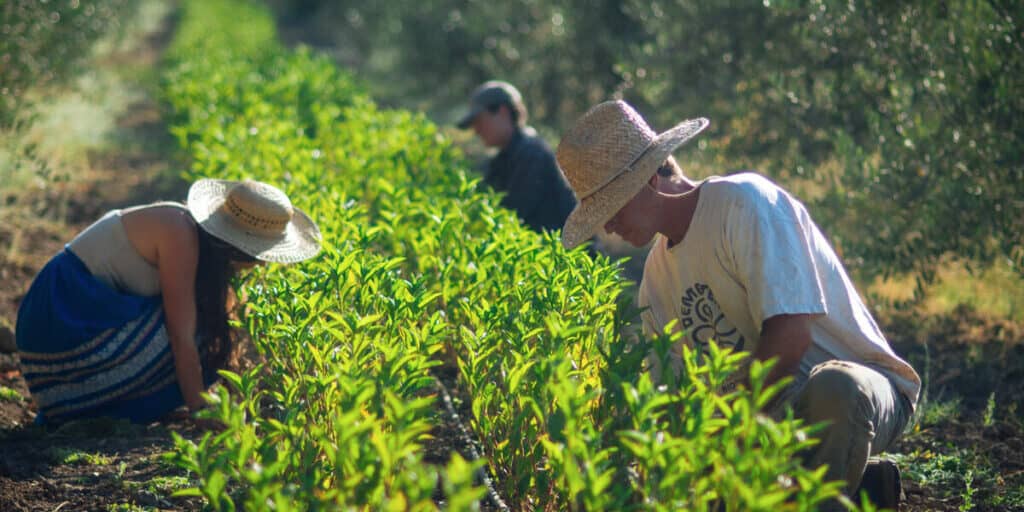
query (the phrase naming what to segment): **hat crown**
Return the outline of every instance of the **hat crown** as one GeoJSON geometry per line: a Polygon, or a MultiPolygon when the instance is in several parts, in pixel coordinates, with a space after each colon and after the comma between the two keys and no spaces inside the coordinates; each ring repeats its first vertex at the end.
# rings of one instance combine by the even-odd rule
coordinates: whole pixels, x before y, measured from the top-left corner
{"type": "Polygon", "coordinates": [[[639,159],[656,139],[657,135],[634,109],[623,101],[609,101],[595,106],[582,116],[563,137],[556,151],[556,158],[566,178],[579,199],[583,199],[602,187],[639,159]]]}
{"type": "Polygon", "coordinates": [[[274,237],[284,235],[288,224],[292,218],[294,210],[287,196],[280,190],[270,185],[255,181],[247,180],[236,184],[230,188],[221,209],[236,226],[248,233],[261,236],[274,237]]]}
{"type": "Polygon", "coordinates": [[[520,92],[511,84],[507,82],[498,80],[492,80],[484,83],[477,87],[472,94],[471,100],[471,104],[487,107],[504,102],[508,102],[518,107],[522,102],[522,97],[520,92]]]}

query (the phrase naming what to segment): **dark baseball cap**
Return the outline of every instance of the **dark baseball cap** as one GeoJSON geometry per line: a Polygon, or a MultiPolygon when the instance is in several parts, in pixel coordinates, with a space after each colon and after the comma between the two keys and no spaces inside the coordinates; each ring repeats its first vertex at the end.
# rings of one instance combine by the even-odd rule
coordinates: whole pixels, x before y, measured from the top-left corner
{"type": "Polygon", "coordinates": [[[486,109],[490,109],[501,104],[507,104],[514,108],[518,114],[520,121],[525,121],[526,110],[520,93],[514,86],[507,82],[497,80],[493,80],[484,83],[477,87],[471,95],[469,111],[465,114],[457,124],[458,128],[465,129],[472,124],[477,115],[486,109]]]}

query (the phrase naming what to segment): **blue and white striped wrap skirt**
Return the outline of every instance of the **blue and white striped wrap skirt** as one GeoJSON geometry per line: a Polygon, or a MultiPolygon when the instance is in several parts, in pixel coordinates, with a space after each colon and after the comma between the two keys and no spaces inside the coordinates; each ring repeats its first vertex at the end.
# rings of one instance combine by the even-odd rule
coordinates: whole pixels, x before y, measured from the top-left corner
{"type": "Polygon", "coordinates": [[[144,297],[121,293],[95,278],[81,260],[66,247],[40,271],[20,305],[16,328],[16,338],[24,377],[39,410],[36,423],[57,423],[84,417],[107,417],[124,418],[134,422],[150,422],[172,411],[184,403],[176,378],[173,357],[167,336],[161,296],[144,297]]]}

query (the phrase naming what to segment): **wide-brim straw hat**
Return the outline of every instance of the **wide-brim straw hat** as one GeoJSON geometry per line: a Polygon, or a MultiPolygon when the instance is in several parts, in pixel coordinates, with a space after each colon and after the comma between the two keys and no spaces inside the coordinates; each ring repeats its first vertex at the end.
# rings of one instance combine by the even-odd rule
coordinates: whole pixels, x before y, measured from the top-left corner
{"type": "Polygon", "coordinates": [[[591,108],[565,134],[557,147],[556,156],[558,164],[577,197],[578,203],[565,222],[561,236],[563,245],[569,250],[589,239],[639,192],[674,150],[704,130],[710,122],[705,117],[687,120],[660,134],[653,131],[639,114],[624,101],[609,101],[591,108]]]}
{"type": "Polygon", "coordinates": [[[261,261],[284,263],[292,263],[310,258],[319,252],[321,235],[317,226],[307,214],[292,205],[285,193],[269,184],[251,180],[241,181],[210,179],[200,179],[191,186],[188,193],[187,206],[193,216],[202,229],[247,254],[261,261]]]}

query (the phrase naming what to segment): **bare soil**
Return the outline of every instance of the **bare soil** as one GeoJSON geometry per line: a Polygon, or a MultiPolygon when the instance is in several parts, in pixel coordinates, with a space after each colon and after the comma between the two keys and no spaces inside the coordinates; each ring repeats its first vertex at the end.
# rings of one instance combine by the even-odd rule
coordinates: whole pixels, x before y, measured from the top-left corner
{"type": "Polygon", "coordinates": [[[169,477],[175,477],[181,481],[176,487],[184,487],[187,477],[184,472],[162,461],[160,455],[174,447],[169,432],[174,431],[192,440],[200,435],[192,424],[173,423],[142,426],[111,420],[93,420],[66,424],[59,428],[26,427],[0,431],[0,509],[7,511],[104,510],[123,504],[178,510],[198,510],[202,506],[196,498],[173,498],[169,495],[175,489],[168,486],[169,477]]]}

